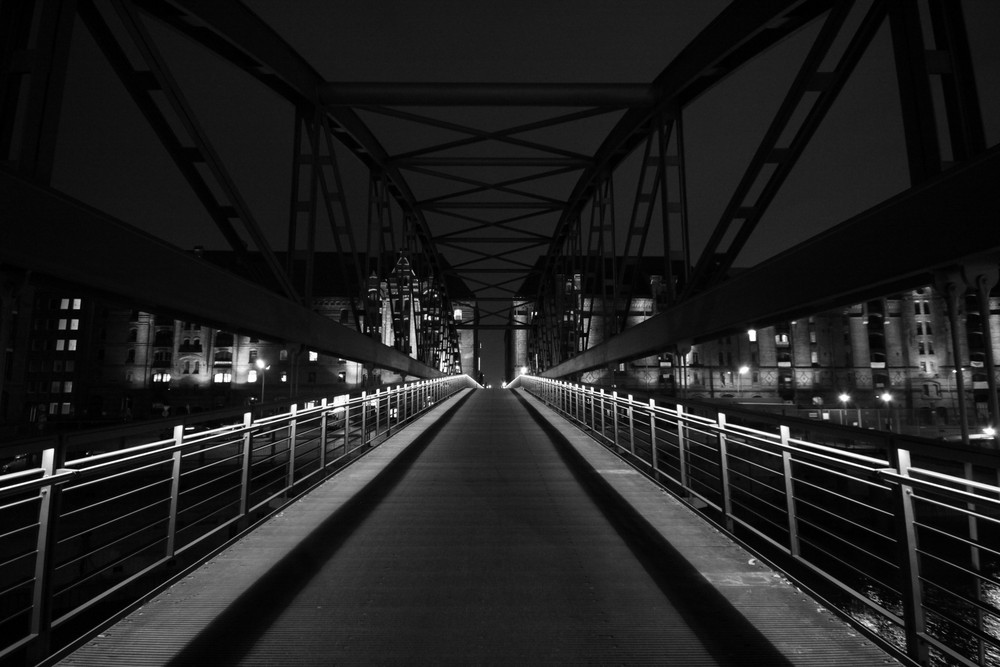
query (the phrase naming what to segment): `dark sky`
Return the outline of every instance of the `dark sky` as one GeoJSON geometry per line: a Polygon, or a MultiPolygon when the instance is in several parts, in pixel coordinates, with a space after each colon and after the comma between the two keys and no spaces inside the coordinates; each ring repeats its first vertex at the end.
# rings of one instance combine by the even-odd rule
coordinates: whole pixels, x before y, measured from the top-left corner
{"type": "MultiPolygon", "coordinates": [[[[539,82],[650,82],[728,2],[720,0],[515,1],[477,0],[342,3],[319,0],[248,0],[248,4],[330,81],[539,82]]],[[[224,248],[224,243],[80,24],[75,33],[53,186],[181,247],[224,248]]],[[[907,187],[888,32],[884,27],[738,263],[752,265],[907,187]]],[[[235,68],[202,52],[198,47],[151,22],[150,27],[177,80],[276,250],[284,246],[290,175],[293,116],[291,107],[235,68]]],[[[812,26],[750,64],[685,110],[690,216],[696,255],[718,218],[814,34],[812,26]]],[[[999,3],[992,0],[969,0],[966,5],[991,144],[999,136],[998,49],[991,38],[1000,26],[999,3]]],[[[365,115],[391,153],[431,140],[412,128],[365,115]]],[[[364,222],[368,175],[345,155],[342,161],[356,228],[364,222]]],[[[577,136],[566,139],[583,148],[595,148],[616,116],[582,126],[577,136]]],[[[499,379],[502,354],[493,335],[485,337],[484,366],[491,381],[499,379]]],[[[521,118],[491,117],[489,111],[475,111],[480,122],[513,125],[521,118]]],[[[622,192],[635,188],[623,178],[622,192]]]]}

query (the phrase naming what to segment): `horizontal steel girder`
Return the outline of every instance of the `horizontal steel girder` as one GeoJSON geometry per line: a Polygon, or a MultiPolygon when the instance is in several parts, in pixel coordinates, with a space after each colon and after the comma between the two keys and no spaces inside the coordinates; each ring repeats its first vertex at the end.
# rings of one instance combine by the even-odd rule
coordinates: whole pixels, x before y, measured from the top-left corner
{"type": "Polygon", "coordinates": [[[1000,148],[995,148],[973,161],[952,169],[932,181],[906,191],[797,246],[686,301],[541,374],[553,379],[661,352],[678,342],[696,342],[777,323],[932,283],[934,271],[982,258],[1000,264],[1000,233],[996,227],[1000,216],[1000,148]]]}
{"type": "Polygon", "coordinates": [[[486,83],[355,83],[329,82],[320,87],[320,99],[326,106],[359,106],[374,105],[397,106],[460,106],[631,107],[652,105],[656,99],[649,84],[622,84],[610,83],[576,84],[486,83]]]}
{"type": "Polygon", "coordinates": [[[155,312],[186,317],[226,330],[256,335],[268,340],[298,343],[310,349],[418,377],[439,377],[444,374],[262,287],[234,275],[206,261],[57,192],[31,184],[8,173],[0,172],[0,210],[4,213],[0,253],[0,264],[6,264],[47,275],[155,312]]]}

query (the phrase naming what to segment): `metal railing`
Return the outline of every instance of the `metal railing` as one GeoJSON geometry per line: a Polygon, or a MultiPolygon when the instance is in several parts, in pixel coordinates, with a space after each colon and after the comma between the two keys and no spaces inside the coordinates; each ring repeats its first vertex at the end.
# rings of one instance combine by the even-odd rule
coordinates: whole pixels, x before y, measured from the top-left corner
{"type": "Polygon", "coordinates": [[[528,391],[748,546],[802,583],[895,653],[920,665],[1000,665],[1000,455],[995,451],[973,451],[889,433],[822,425],[805,420],[791,426],[776,416],[683,402],[667,406],[554,380],[522,375],[509,386],[528,391]]]}
{"type": "Polygon", "coordinates": [[[140,437],[140,425],[106,430],[84,436],[56,436],[15,450],[4,446],[0,455],[24,469],[0,475],[0,663],[33,664],[73,641],[104,620],[141,600],[184,568],[198,564],[228,542],[384,440],[438,402],[475,383],[464,375],[402,385],[354,397],[345,395],[307,402],[276,404],[233,415],[224,423],[164,423],[157,438],[140,437]]]}

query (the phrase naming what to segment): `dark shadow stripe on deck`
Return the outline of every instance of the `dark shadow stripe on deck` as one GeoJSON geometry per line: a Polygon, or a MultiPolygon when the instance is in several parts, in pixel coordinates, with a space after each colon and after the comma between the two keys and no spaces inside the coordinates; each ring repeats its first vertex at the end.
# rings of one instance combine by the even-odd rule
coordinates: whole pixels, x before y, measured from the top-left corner
{"type": "Polygon", "coordinates": [[[791,665],[788,659],[702,575],[698,568],[685,557],[596,471],[547,418],[518,392],[513,392],[537,424],[542,428],[573,475],[612,525],[647,572],[673,604],[685,622],[697,636],[719,665],[754,664],[773,666],[791,665]]]}
{"type": "Polygon", "coordinates": [[[166,664],[176,667],[189,667],[193,665],[237,665],[242,657],[248,654],[264,631],[268,628],[375,507],[394,487],[421,453],[473,393],[468,391],[438,419],[415,438],[411,444],[368,482],[359,492],[335,511],[215,619],[166,664]],[[219,651],[220,644],[227,646],[224,652],[219,651]]]}

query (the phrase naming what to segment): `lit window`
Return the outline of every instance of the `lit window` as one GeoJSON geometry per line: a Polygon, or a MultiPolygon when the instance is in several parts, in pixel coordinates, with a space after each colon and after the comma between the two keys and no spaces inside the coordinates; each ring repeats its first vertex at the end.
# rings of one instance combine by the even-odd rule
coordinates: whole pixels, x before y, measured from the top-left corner
{"type": "Polygon", "coordinates": [[[69,326],[70,330],[78,330],[79,328],[79,319],[71,319],[69,322],[69,326]]]}
{"type": "Polygon", "coordinates": [[[230,383],[232,380],[232,376],[231,372],[217,372],[213,377],[213,381],[216,383],[230,383]]]}
{"type": "Polygon", "coordinates": [[[284,361],[288,360],[288,351],[285,349],[281,349],[279,355],[279,360],[284,361]]]}
{"type": "Polygon", "coordinates": [[[75,339],[69,339],[67,342],[67,350],[71,351],[75,351],[77,348],[77,340],[75,339]]]}
{"type": "Polygon", "coordinates": [[[63,318],[61,318],[58,322],[58,329],[61,330],[66,330],[67,328],[67,319],[63,318]]]}
{"type": "Polygon", "coordinates": [[[318,353],[314,351],[309,351],[308,355],[308,359],[311,363],[312,362],[318,361],[318,353]]]}
{"type": "Polygon", "coordinates": [[[63,298],[60,302],[60,309],[65,310],[69,309],[70,305],[70,300],[67,298],[63,298]]]}
{"type": "Polygon", "coordinates": [[[69,415],[71,412],[71,402],[63,402],[61,405],[61,414],[65,415],[69,415]]]}
{"type": "Polygon", "coordinates": [[[454,311],[453,315],[455,320],[462,320],[463,318],[463,313],[462,309],[458,308],[457,307],[454,311]]]}
{"type": "Polygon", "coordinates": [[[66,393],[72,393],[73,389],[73,381],[67,381],[63,383],[63,392],[66,393]]]}
{"type": "Polygon", "coordinates": [[[72,309],[75,310],[80,310],[81,308],[82,302],[81,304],[81,299],[77,298],[73,300],[72,305],[72,309]]]}
{"type": "Polygon", "coordinates": [[[253,383],[257,381],[257,371],[255,370],[251,370],[248,372],[247,381],[249,383],[253,383]]]}
{"type": "Polygon", "coordinates": [[[62,351],[66,349],[66,340],[62,339],[58,339],[55,341],[56,347],[54,348],[58,351],[62,351]]]}
{"type": "Polygon", "coordinates": [[[280,381],[283,382],[287,382],[287,372],[282,372],[280,377],[280,381]]]}

